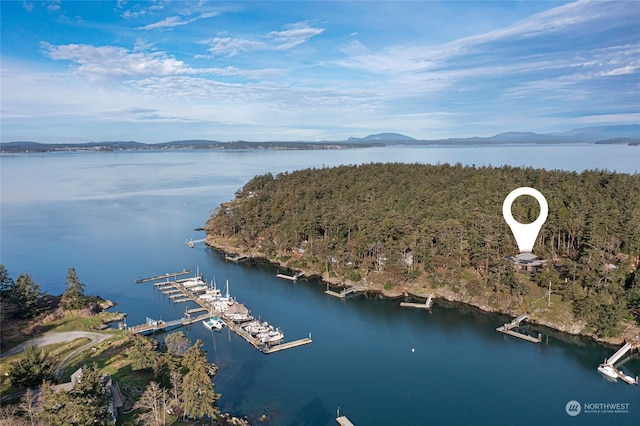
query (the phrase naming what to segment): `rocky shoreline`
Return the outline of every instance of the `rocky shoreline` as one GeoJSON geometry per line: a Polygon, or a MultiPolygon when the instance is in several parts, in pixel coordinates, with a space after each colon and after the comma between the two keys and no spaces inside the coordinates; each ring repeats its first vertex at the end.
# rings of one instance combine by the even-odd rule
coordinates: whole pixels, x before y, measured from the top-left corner
{"type": "MultiPolygon", "coordinates": [[[[579,337],[588,339],[595,343],[616,347],[628,340],[640,344],[640,327],[633,324],[625,324],[623,332],[618,336],[604,338],[585,331],[585,324],[573,321],[567,324],[554,322],[543,318],[532,316],[527,320],[527,324],[540,326],[565,335],[569,338],[579,337]]],[[[451,304],[457,304],[472,307],[487,314],[496,314],[514,317],[518,315],[510,310],[499,309],[480,302],[469,297],[462,297],[458,294],[445,287],[430,290],[435,300],[445,301],[451,304]]],[[[208,247],[221,252],[226,255],[233,254],[244,256],[250,260],[268,262],[275,266],[292,270],[287,264],[267,257],[262,253],[255,251],[248,251],[236,245],[229,239],[223,240],[207,235],[205,243],[208,247]]],[[[386,299],[403,300],[426,300],[429,294],[417,294],[410,291],[399,291],[395,289],[389,290],[378,287],[369,287],[365,293],[386,299]]],[[[311,270],[295,268],[293,272],[303,272],[306,278],[317,278],[331,286],[345,288],[362,284],[343,280],[337,277],[328,277],[311,270]]]]}

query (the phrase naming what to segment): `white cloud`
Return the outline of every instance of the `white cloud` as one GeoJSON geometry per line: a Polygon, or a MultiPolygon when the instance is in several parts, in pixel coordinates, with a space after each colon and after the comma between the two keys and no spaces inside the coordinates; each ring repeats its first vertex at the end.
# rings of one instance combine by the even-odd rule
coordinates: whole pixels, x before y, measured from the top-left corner
{"type": "Polygon", "coordinates": [[[168,17],[160,21],[140,27],[137,29],[149,30],[161,28],[173,28],[179,26],[187,25],[201,19],[204,19],[218,16],[218,12],[214,11],[200,13],[197,17],[184,20],[181,17],[175,16],[168,17]]]}
{"type": "Polygon", "coordinates": [[[183,21],[180,17],[172,16],[173,17],[168,17],[158,22],[153,23],[139,28],[145,30],[150,30],[160,28],[172,28],[178,26],[186,25],[194,21],[194,19],[186,20],[188,21],[183,21]]]}
{"type": "Polygon", "coordinates": [[[286,50],[303,43],[307,41],[313,37],[322,33],[325,29],[311,27],[305,22],[301,22],[287,25],[283,31],[272,31],[267,34],[267,37],[273,40],[278,44],[276,48],[280,50],[286,50]]]}
{"type": "Polygon", "coordinates": [[[163,52],[131,52],[123,48],[111,46],[103,46],[97,47],[84,44],[52,45],[48,43],[42,43],[42,47],[49,58],[56,60],[69,60],[79,65],[75,70],[79,74],[91,78],[108,78],[128,76],[169,75],[176,75],[194,72],[191,68],[187,67],[183,62],[167,55],[163,52]]]}
{"type": "Polygon", "coordinates": [[[263,43],[242,39],[226,37],[216,37],[211,39],[201,41],[198,43],[209,45],[208,51],[214,54],[214,55],[231,57],[236,55],[241,52],[252,50],[264,47],[263,43]]]}

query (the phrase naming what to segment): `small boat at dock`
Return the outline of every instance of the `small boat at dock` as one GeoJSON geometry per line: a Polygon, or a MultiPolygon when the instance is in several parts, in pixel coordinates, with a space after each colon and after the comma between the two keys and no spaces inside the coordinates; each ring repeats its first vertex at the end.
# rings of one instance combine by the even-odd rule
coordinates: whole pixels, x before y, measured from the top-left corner
{"type": "Polygon", "coordinates": [[[192,288],[202,286],[204,285],[206,289],[206,282],[203,281],[200,277],[196,277],[196,278],[189,279],[181,283],[183,287],[188,288],[192,288]]]}
{"type": "Polygon", "coordinates": [[[597,368],[598,372],[599,372],[608,379],[615,381],[619,378],[617,372],[613,366],[608,364],[600,364],[597,368]]]}
{"type": "Polygon", "coordinates": [[[221,319],[214,315],[211,316],[211,317],[203,321],[203,324],[207,329],[212,330],[221,330],[224,326],[225,324],[221,319]]]}
{"type": "Polygon", "coordinates": [[[268,322],[261,322],[257,320],[254,320],[241,327],[246,331],[254,337],[262,333],[266,333],[274,329],[268,322]]]}
{"type": "Polygon", "coordinates": [[[260,341],[264,344],[269,345],[273,345],[281,343],[284,339],[284,335],[282,331],[278,328],[274,329],[276,330],[271,330],[267,332],[258,334],[260,341]]]}
{"type": "Polygon", "coordinates": [[[252,316],[247,312],[235,312],[231,313],[225,314],[225,317],[229,319],[235,323],[240,323],[247,322],[253,320],[253,316],[252,316]]]}

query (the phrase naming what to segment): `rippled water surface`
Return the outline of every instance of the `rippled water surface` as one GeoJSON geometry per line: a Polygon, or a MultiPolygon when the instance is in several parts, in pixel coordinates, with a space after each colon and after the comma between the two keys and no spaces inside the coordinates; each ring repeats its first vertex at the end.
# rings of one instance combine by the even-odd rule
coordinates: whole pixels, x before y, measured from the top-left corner
{"type": "MultiPolygon", "coordinates": [[[[87,292],[117,301],[119,311],[127,312],[129,324],[143,323],[146,316],[169,320],[181,317],[186,305],[174,304],[148,284],[134,285],[137,278],[185,269],[198,270],[219,284],[229,281],[231,293],[255,314],[283,328],[288,341],[312,335],[313,344],[265,356],[231,333],[211,333],[198,323],[185,330],[192,340],[202,339],[212,361],[222,366],[215,380],[222,410],[254,418],[266,413],[272,425],[332,425],[338,409],[357,425],[490,424],[640,424],[640,395],[638,387],[604,381],[595,368],[612,350],[583,341],[545,332],[544,344],[536,345],[506,337],[494,330],[505,318],[486,315],[471,309],[437,305],[429,312],[399,308],[395,302],[360,298],[340,300],[325,295],[323,284],[311,281],[292,282],[275,278],[276,269],[268,265],[226,263],[220,254],[200,246],[189,250],[184,239],[205,237],[193,229],[203,225],[212,210],[232,196],[253,175],[316,167],[374,162],[455,163],[498,166],[504,164],[580,171],[597,168],[637,174],[640,163],[640,149],[626,146],[564,145],[556,146],[451,147],[403,147],[332,151],[203,151],[36,154],[1,156],[0,259],[14,278],[20,273],[30,273],[43,289],[54,294],[62,293],[67,269],[74,266],[87,292]],[[628,414],[583,413],[572,419],[564,409],[570,400],[586,403],[629,403],[628,414]]],[[[634,358],[622,368],[634,375],[640,374],[640,361],[634,358]]]]}

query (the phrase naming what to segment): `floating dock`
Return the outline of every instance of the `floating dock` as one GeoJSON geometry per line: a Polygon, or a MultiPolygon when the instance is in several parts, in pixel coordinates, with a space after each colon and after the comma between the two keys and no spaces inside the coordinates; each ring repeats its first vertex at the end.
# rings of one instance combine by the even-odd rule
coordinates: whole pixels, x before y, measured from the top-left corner
{"type": "Polygon", "coordinates": [[[147,282],[156,281],[161,279],[165,279],[168,281],[170,277],[174,277],[174,279],[178,276],[189,274],[191,271],[185,269],[182,271],[172,273],[168,273],[164,275],[160,275],[146,278],[139,279],[134,282],[138,284],[147,282]]]}
{"type": "Polygon", "coordinates": [[[625,354],[633,349],[633,345],[629,342],[627,342],[610,357],[604,360],[604,363],[600,366],[610,366],[620,379],[628,384],[633,385],[638,385],[639,381],[638,377],[632,378],[634,377],[629,376],[622,371],[615,367],[614,364],[620,360],[625,354]]]}
{"type": "Polygon", "coordinates": [[[335,297],[343,299],[350,295],[358,293],[362,293],[368,289],[364,286],[352,286],[354,287],[350,287],[346,288],[339,292],[337,292],[327,289],[325,292],[325,294],[335,297]]]}
{"type": "Polygon", "coordinates": [[[432,296],[433,298],[433,293],[431,293],[427,299],[425,303],[419,303],[401,302],[400,305],[402,307],[407,307],[423,309],[429,309],[432,307],[433,303],[432,296]]]}
{"type": "Polygon", "coordinates": [[[502,333],[533,343],[542,343],[542,336],[539,332],[537,338],[519,332],[513,331],[513,329],[519,327],[520,323],[528,318],[528,314],[525,313],[516,318],[509,323],[506,323],[502,326],[495,329],[502,333]]]}

